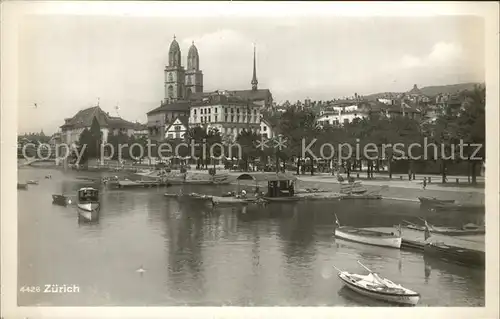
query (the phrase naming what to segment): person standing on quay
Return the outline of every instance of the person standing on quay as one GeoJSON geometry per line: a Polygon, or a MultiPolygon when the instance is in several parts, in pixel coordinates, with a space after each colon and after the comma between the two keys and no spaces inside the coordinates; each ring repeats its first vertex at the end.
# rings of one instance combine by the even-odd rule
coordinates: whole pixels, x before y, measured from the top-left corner
{"type": "Polygon", "coordinates": [[[426,177],[424,177],[423,184],[423,190],[425,190],[426,189],[427,181],[426,177]]]}

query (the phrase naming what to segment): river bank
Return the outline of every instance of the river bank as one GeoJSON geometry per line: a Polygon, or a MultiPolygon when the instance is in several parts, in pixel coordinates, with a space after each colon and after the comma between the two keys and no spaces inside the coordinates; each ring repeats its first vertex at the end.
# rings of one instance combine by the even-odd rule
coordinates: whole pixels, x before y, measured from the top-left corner
{"type": "MultiPolygon", "coordinates": [[[[410,187],[406,184],[389,183],[382,181],[377,185],[370,185],[362,181],[362,185],[366,188],[369,193],[376,193],[381,195],[385,198],[418,202],[418,197],[434,197],[444,199],[454,200],[463,204],[472,205],[484,205],[485,199],[484,194],[484,190],[478,189],[460,189],[443,187],[435,185],[424,190],[420,187],[410,187]]],[[[330,192],[340,192],[340,184],[334,180],[328,181],[309,180],[299,177],[296,183],[296,189],[311,189],[315,188],[330,192]]],[[[236,181],[232,184],[249,187],[257,185],[254,181],[236,181]]],[[[267,187],[266,182],[257,183],[261,189],[267,187]]]]}

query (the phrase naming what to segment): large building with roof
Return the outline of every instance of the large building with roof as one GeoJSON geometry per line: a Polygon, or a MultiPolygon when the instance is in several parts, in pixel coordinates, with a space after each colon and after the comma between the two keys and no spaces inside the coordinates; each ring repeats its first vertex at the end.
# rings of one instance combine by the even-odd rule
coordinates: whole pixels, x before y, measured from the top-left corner
{"type": "MultiPolygon", "coordinates": [[[[199,122],[206,117],[207,123],[203,123],[205,127],[216,126],[220,128],[222,132],[241,132],[240,126],[249,124],[254,130],[253,121],[249,123],[238,122],[237,117],[233,117],[234,122],[230,120],[232,116],[228,114],[228,121],[224,123],[225,117],[221,116],[216,119],[214,114],[208,115],[197,113],[209,109],[207,103],[211,104],[210,110],[220,110],[225,104],[228,110],[237,110],[248,105],[253,111],[263,107],[268,108],[272,106],[273,100],[272,95],[269,89],[259,89],[256,68],[256,53],[254,47],[253,70],[250,89],[227,91],[203,92],[203,74],[200,68],[200,60],[198,50],[193,42],[189,50],[187,60],[187,70],[181,64],[181,51],[175,36],[170,46],[168,64],[165,68],[165,97],[161,102],[159,106],[147,113],[148,121],[147,122],[150,138],[160,140],[179,135],[170,131],[179,125],[171,125],[179,118],[188,118],[190,127],[203,124],[199,122]],[[212,125],[205,125],[210,121],[212,125]]],[[[243,114],[239,120],[243,120],[243,114]]]]}
{"type": "Polygon", "coordinates": [[[110,133],[115,135],[120,133],[129,135],[130,136],[134,134],[135,124],[118,117],[110,116],[108,112],[104,112],[99,106],[94,106],[77,112],[73,117],[65,119],[65,123],[61,127],[61,141],[69,145],[78,142],[81,133],[86,129],[90,129],[95,118],[99,124],[103,139],[103,142],[106,142],[110,133]]]}

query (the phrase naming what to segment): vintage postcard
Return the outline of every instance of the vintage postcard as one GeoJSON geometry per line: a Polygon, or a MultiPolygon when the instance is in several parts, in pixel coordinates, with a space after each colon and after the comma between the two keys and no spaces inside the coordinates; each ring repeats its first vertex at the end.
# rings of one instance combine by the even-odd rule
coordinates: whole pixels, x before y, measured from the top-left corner
{"type": "Polygon", "coordinates": [[[42,2],[2,1],[1,94],[1,232],[2,318],[142,318],[335,317],[368,318],[392,315],[437,318],[498,318],[499,107],[498,90],[498,3],[240,2],[42,2]]]}

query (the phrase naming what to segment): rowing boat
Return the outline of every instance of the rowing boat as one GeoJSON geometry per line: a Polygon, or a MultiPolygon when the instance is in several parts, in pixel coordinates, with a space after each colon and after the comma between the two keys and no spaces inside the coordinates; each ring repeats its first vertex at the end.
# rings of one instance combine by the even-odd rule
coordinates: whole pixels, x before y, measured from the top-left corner
{"type": "Polygon", "coordinates": [[[420,301],[420,294],[393,282],[385,278],[382,278],[375,273],[370,271],[368,275],[353,274],[346,271],[337,270],[339,271],[338,275],[347,287],[363,295],[376,299],[400,304],[415,305],[420,301]]]}
{"type": "Polygon", "coordinates": [[[394,248],[400,248],[402,240],[401,236],[396,235],[393,233],[388,233],[372,230],[363,229],[347,226],[342,226],[334,229],[335,237],[342,239],[365,244],[394,248]]]}

